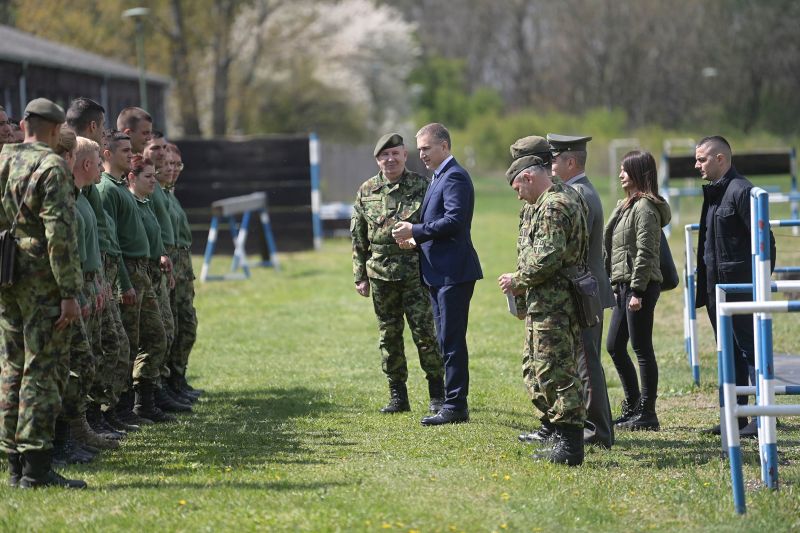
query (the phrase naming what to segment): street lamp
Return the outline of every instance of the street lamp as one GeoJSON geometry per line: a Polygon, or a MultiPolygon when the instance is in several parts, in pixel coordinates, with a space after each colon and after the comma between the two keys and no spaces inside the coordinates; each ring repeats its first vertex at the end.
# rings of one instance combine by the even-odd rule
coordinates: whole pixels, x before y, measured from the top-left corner
{"type": "Polygon", "coordinates": [[[139,69],[139,83],[140,105],[143,109],[148,110],[146,86],[146,78],[144,52],[143,29],[142,19],[148,15],[150,11],[147,7],[137,7],[126,10],[122,14],[122,18],[133,18],[135,23],[135,31],[137,54],[137,61],[139,69]]]}

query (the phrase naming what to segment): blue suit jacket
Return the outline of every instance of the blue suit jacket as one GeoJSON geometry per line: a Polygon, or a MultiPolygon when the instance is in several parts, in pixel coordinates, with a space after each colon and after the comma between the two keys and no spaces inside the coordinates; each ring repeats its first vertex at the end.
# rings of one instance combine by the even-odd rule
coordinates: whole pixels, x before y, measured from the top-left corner
{"type": "Polygon", "coordinates": [[[423,279],[427,285],[436,287],[473,281],[483,278],[478,256],[472,244],[470,231],[474,207],[474,189],[469,174],[453,158],[428,188],[421,209],[421,222],[412,226],[413,236],[420,249],[420,267],[423,279]]]}

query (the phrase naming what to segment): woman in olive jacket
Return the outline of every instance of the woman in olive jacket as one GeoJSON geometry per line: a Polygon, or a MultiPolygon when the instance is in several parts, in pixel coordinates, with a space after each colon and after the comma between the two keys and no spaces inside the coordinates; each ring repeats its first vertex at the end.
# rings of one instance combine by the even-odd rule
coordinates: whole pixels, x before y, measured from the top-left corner
{"type": "Polygon", "coordinates": [[[642,151],[632,151],[625,155],[621,164],[620,183],[627,196],[619,201],[604,230],[604,252],[606,269],[614,289],[616,300],[612,313],[606,345],[620,377],[625,395],[621,417],[614,422],[618,427],[634,430],[658,430],[660,426],[655,410],[658,380],[658,370],[652,340],[655,307],[660,294],[660,284],[663,278],[660,269],[660,246],[661,228],[669,222],[671,216],[669,206],[658,193],[656,164],[652,154],[642,151]],[[641,382],[641,392],[635,368],[626,348],[629,340],[637,357],[641,382]]]}

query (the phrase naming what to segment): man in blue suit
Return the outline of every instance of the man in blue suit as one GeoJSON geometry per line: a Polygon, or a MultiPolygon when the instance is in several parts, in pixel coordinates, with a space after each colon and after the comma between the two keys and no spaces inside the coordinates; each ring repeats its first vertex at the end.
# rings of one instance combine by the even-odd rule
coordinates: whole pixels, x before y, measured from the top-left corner
{"type": "Polygon", "coordinates": [[[466,335],[470,302],[476,281],[483,278],[477,254],[472,244],[470,231],[474,207],[474,190],[469,174],[457,162],[451,154],[451,140],[449,132],[442,124],[432,123],[423,127],[416,135],[417,145],[421,159],[428,169],[433,171],[433,180],[426,193],[421,209],[420,223],[398,222],[393,231],[393,236],[401,246],[418,246],[420,253],[420,267],[424,283],[429,287],[437,335],[445,366],[445,400],[442,408],[437,414],[423,418],[421,422],[424,426],[466,422],[469,418],[467,400],[469,381],[466,335]]]}

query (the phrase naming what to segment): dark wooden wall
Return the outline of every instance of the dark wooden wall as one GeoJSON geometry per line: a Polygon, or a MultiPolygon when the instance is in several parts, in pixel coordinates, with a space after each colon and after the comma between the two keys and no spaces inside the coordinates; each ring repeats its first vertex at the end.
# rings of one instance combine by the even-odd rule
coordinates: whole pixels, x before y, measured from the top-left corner
{"type": "MultiPolygon", "coordinates": [[[[193,232],[193,253],[202,254],[206,245],[211,214],[210,205],[215,200],[263,191],[268,195],[268,209],[278,252],[298,251],[313,248],[309,152],[307,136],[283,136],[240,140],[175,140],[181,151],[185,167],[179,179],[176,194],[187,213],[193,232]]],[[[260,222],[254,217],[251,221],[246,249],[248,253],[266,252],[260,222]]],[[[230,253],[233,249],[229,228],[226,224],[220,226],[215,252],[230,253]]]]}

